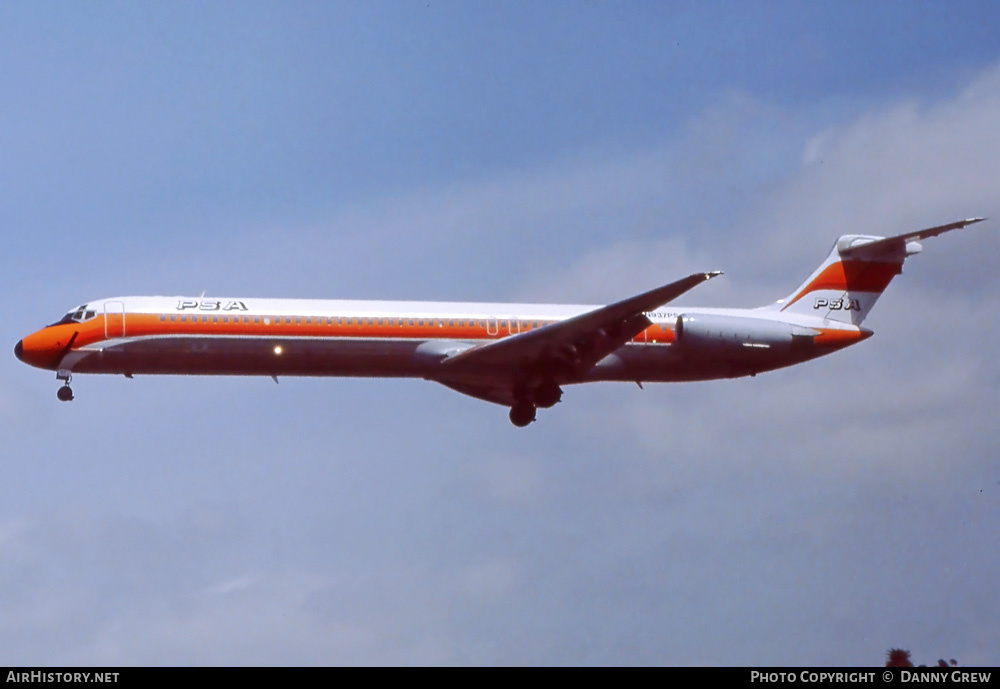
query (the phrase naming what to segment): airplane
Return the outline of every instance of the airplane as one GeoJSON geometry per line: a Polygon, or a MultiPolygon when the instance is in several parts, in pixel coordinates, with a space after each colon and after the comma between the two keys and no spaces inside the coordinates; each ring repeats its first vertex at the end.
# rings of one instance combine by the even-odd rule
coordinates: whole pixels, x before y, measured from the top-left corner
{"type": "Polygon", "coordinates": [[[919,241],[983,221],[978,217],[895,236],[844,235],[837,239],[828,256],[792,294],[771,304],[751,309],[677,307],[665,305],[701,283],[720,275],[720,271],[698,273],[606,306],[540,304],[317,300],[143,296],[102,299],[75,307],[56,322],[20,340],[13,349],[17,359],[36,367],[56,371],[59,401],[72,401],[71,377],[76,373],[228,375],[295,376],[404,377],[428,379],[467,395],[508,407],[510,421],[519,428],[534,422],[538,408],[551,408],[562,400],[564,386],[597,381],[654,382],[693,381],[750,376],[817,358],[867,339],[874,333],[860,324],[908,257],[923,250],[919,241]]]}

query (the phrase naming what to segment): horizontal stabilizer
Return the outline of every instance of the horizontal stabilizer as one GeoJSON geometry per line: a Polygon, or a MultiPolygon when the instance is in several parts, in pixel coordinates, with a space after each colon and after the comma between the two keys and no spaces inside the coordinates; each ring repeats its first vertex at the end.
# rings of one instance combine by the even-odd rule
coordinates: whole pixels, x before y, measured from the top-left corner
{"type": "Polygon", "coordinates": [[[872,258],[904,248],[911,242],[933,237],[986,220],[986,218],[976,217],[922,230],[879,239],[856,238],[851,240],[846,246],[838,246],[841,257],[846,258],[872,258]]]}

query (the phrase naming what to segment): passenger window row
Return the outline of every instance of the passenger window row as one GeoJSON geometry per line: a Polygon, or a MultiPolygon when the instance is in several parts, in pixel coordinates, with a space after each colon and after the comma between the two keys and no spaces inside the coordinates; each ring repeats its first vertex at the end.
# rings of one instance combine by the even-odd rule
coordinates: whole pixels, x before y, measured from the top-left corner
{"type": "MultiPolygon", "coordinates": [[[[372,326],[451,327],[488,329],[486,319],[391,318],[361,317],[341,317],[237,316],[160,314],[159,319],[162,323],[168,320],[173,323],[251,324],[280,325],[331,325],[345,326],[365,325],[372,326]]],[[[537,321],[510,321],[506,320],[499,321],[499,326],[506,330],[511,326],[518,330],[527,330],[541,328],[545,323],[537,321]]],[[[489,330],[498,328],[497,322],[490,322],[489,330]]]]}

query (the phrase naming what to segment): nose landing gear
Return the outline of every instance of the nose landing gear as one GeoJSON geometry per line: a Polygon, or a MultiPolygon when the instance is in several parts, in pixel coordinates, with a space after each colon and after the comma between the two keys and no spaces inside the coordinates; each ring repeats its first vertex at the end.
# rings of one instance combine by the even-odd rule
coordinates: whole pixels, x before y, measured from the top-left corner
{"type": "Polygon", "coordinates": [[[71,401],[75,398],[73,392],[70,386],[71,376],[70,372],[65,370],[59,370],[56,375],[57,380],[60,380],[64,382],[63,386],[57,390],[57,398],[61,401],[66,402],[71,401]]]}

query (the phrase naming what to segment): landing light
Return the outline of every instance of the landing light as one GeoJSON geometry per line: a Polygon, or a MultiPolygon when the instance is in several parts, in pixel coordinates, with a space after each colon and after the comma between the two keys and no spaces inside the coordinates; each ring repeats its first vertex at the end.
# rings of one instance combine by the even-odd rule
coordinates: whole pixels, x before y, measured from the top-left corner
{"type": "Polygon", "coordinates": [[[281,355],[283,352],[283,348],[281,345],[277,345],[274,347],[274,351],[275,355],[281,355]]]}

